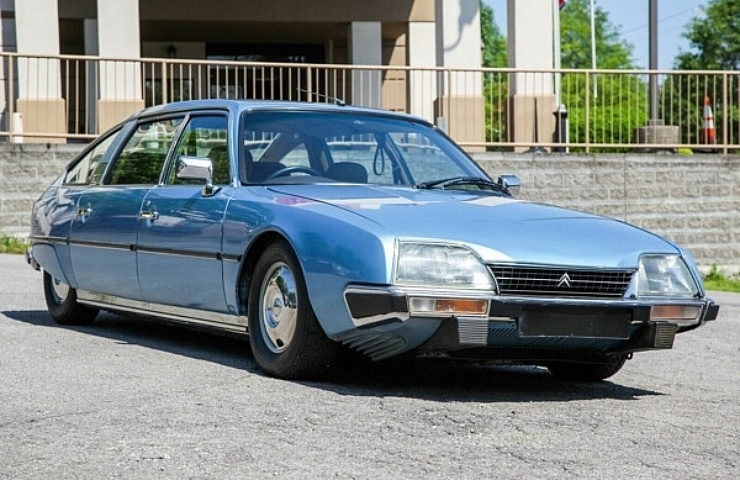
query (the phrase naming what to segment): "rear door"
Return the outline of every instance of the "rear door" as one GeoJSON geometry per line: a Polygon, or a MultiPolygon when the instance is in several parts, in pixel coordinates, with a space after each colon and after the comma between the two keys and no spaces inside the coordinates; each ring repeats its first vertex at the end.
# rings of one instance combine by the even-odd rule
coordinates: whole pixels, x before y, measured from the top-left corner
{"type": "Polygon", "coordinates": [[[135,247],[142,203],[148,191],[159,182],[165,161],[177,130],[182,121],[182,117],[142,121],[134,128],[120,151],[114,156],[101,185],[91,187],[81,194],[70,229],[70,255],[74,273],[79,289],[133,299],[141,299],[137,272],[135,247]]]}
{"type": "Polygon", "coordinates": [[[32,234],[35,238],[34,254],[54,277],[64,281],[72,286],[77,287],[70,261],[70,232],[72,223],[77,219],[77,209],[80,197],[99,184],[101,175],[125,133],[125,127],[120,127],[109,132],[90,145],[81,156],[68,166],[62,177],[56,183],[58,187],[48,189],[35,205],[32,217],[32,234]]]}

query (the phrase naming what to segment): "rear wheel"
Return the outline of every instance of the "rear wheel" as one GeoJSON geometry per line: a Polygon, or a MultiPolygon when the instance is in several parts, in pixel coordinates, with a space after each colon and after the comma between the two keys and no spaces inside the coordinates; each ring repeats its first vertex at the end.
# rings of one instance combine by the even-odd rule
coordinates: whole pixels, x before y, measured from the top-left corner
{"type": "Polygon", "coordinates": [[[627,359],[627,355],[616,355],[608,358],[607,363],[589,364],[580,363],[560,362],[552,363],[547,365],[548,370],[556,377],[566,380],[573,381],[594,382],[603,380],[616,374],[623,366],[627,359]]]}
{"type": "Polygon", "coordinates": [[[43,276],[44,293],[48,311],[54,320],[58,323],[64,325],[87,325],[93,322],[98,313],[98,310],[82,305],[77,302],[76,290],[65,283],[51,276],[48,272],[44,271],[43,276]]]}
{"type": "Polygon", "coordinates": [[[282,240],[269,246],[257,262],[249,288],[248,321],[250,343],[257,365],[268,374],[282,378],[291,379],[317,377],[326,372],[337,352],[338,345],[326,336],[320,326],[311,307],[301,269],[288,244],[282,240]]]}

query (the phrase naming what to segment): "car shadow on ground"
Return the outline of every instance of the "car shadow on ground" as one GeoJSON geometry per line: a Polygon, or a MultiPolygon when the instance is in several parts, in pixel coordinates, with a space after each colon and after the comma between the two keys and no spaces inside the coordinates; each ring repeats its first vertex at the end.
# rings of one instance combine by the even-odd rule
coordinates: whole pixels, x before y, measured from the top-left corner
{"type": "MultiPolygon", "coordinates": [[[[619,384],[619,373],[612,380],[592,383],[580,383],[559,381],[542,368],[527,366],[491,365],[434,360],[406,359],[378,362],[372,362],[358,355],[346,354],[341,356],[338,366],[324,380],[296,382],[308,387],[334,392],[341,395],[376,397],[408,397],[435,401],[514,402],[567,401],[598,399],[635,400],[647,396],[663,395],[662,393],[619,384]]],[[[101,313],[94,323],[88,326],[67,327],[56,324],[44,310],[26,311],[3,311],[4,316],[17,321],[42,327],[69,329],[126,344],[133,344],[239,369],[252,374],[264,375],[254,362],[247,338],[222,335],[138,316],[101,313]]]]}
{"type": "Polygon", "coordinates": [[[112,340],[119,344],[132,344],[214,363],[255,373],[259,370],[252,359],[249,345],[246,335],[241,337],[222,335],[211,330],[207,331],[197,330],[143,317],[131,315],[118,315],[105,312],[101,312],[93,323],[87,326],[65,326],[55,323],[44,309],[33,311],[7,311],[1,312],[8,318],[25,323],[43,327],[72,330],[112,340]]]}
{"type": "Polygon", "coordinates": [[[464,363],[438,360],[412,359],[403,359],[378,363],[362,362],[361,368],[341,369],[332,378],[332,382],[304,382],[305,384],[333,391],[342,395],[382,397],[412,397],[445,402],[464,401],[487,402],[515,402],[570,401],[596,399],[636,400],[641,397],[663,395],[659,392],[619,384],[619,373],[612,380],[590,383],[569,382],[556,379],[545,369],[540,367],[517,365],[485,364],[468,362],[464,363]]]}

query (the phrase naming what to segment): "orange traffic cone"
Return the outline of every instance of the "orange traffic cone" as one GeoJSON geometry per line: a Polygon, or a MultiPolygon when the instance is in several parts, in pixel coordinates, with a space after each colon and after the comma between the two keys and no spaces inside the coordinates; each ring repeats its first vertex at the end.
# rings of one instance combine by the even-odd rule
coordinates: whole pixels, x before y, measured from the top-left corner
{"type": "Polygon", "coordinates": [[[711,106],[711,100],[709,96],[705,96],[704,102],[703,115],[702,143],[707,144],[715,144],[716,140],[714,120],[713,113],[711,106]]]}

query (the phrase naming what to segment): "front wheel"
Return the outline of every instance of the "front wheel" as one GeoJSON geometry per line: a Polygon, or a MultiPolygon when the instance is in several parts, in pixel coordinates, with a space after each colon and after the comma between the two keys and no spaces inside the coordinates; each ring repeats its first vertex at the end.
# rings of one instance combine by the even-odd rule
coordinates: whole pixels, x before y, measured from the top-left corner
{"type": "Polygon", "coordinates": [[[615,355],[608,358],[605,363],[590,364],[584,363],[555,362],[547,365],[548,370],[556,377],[565,380],[587,382],[595,382],[603,380],[616,374],[623,366],[627,359],[627,355],[615,355]]]}
{"type": "Polygon", "coordinates": [[[337,352],[338,345],[327,337],[321,328],[310,305],[303,275],[299,264],[287,243],[280,241],[269,246],[258,260],[250,283],[248,305],[248,322],[250,343],[256,363],[266,373],[280,378],[291,379],[317,377],[326,372],[337,352]]]}
{"type": "Polygon", "coordinates": [[[51,276],[48,272],[43,271],[43,282],[45,297],[47,308],[52,318],[58,323],[64,325],[87,325],[93,322],[98,313],[98,310],[82,305],[77,302],[76,290],[65,283],[51,276]]]}

